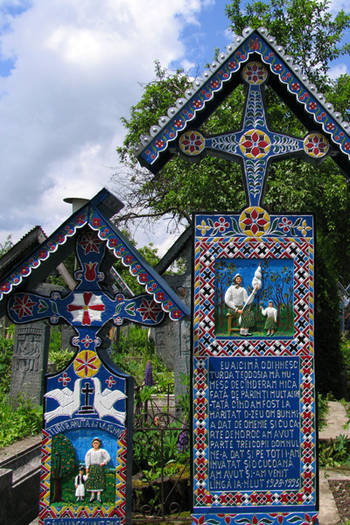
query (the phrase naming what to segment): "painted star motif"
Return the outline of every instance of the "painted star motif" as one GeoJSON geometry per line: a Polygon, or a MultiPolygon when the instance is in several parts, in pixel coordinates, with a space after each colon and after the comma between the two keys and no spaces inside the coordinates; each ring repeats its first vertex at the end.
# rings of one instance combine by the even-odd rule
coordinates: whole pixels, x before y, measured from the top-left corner
{"type": "Polygon", "coordinates": [[[33,310],[32,312],[33,306],[37,303],[31,300],[29,295],[25,295],[23,296],[16,296],[14,304],[12,308],[16,312],[19,319],[21,319],[24,317],[33,315],[33,310]]]}
{"type": "Polygon", "coordinates": [[[99,253],[100,249],[100,245],[102,244],[102,241],[97,238],[97,236],[92,233],[88,233],[83,235],[80,241],[80,246],[84,249],[85,253],[85,255],[89,254],[91,252],[99,253]]]}
{"type": "Polygon", "coordinates": [[[141,314],[142,318],[142,322],[143,321],[150,319],[155,322],[159,316],[159,315],[162,311],[161,307],[158,304],[151,300],[144,298],[142,301],[141,306],[136,310],[141,314]]]}

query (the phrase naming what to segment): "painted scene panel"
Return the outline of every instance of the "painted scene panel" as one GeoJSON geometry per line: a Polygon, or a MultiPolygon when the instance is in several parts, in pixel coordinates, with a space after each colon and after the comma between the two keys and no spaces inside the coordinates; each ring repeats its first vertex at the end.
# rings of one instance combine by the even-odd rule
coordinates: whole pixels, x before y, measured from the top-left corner
{"type": "Polygon", "coordinates": [[[266,259],[218,258],[215,263],[215,329],[216,337],[226,337],[283,338],[292,338],[294,334],[294,296],[293,292],[294,284],[294,264],[292,259],[266,259]]]}

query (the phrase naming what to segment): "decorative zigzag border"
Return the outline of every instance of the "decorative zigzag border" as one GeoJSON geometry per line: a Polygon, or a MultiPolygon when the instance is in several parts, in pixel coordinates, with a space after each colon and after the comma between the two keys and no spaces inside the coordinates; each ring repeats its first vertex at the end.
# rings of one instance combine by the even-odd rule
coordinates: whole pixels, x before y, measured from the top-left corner
{"type": "Polygon", "coordinates": [[[109,518],[118,517],[120,521],[120,525],[126,525],[126,467],[127,445],[126,441],[127,433],[127,429],[123,432],[118,441],[118,451],[116,461],[116,503],[112,506],[106,506],[102,505],[99,509],[91,509],[85,505],[67,505],[63,504],[58,508],[50,507],[50,484],[51,462],[51,452],[52,440],[47,431],[43,430],[41,471],[40,482],[40,500],[39,525],[44,525],[44,520],[48,518],[54,519],[69,518],[79,519],[80,518],[109,518]]]}

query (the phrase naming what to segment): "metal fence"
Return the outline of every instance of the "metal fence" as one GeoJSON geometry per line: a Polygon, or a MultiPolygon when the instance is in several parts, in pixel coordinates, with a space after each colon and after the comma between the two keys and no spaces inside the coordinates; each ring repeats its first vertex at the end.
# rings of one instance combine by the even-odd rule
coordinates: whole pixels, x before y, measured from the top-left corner
{"type": "Polygon", "coordinates": [[[191,505],[191,500],[189,436],[189,429],[182,416],[176,416],[173,409],[169,395],[159,403],[159,398],[152,398],[136,406],[134,425],[133,464],[133,508],[132,523],[147,524],[160,522],[171,523],[191,523],[189,516],[191,505]]]}

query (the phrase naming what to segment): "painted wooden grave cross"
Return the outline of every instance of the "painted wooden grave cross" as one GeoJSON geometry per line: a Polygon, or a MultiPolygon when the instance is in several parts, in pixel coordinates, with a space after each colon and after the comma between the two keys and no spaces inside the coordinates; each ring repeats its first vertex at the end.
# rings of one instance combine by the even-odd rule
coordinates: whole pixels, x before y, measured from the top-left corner
{"type": "Polygon", "coordinates": [[[40,523],[44,525],[72,524],[87,525],[94,523],[124,525],[131,521],[131,461],[133,380],[112,363],[105,352],[98,349],[101,344],[99,332],[110,321],[119,326],[126,320],[151,327],[162,322],[167,312],[174,319],[180,319],[189,312],[157,273],[145,263],[134,248],[128,243],[101,212],[99,207],[105,210],[117,201],[108,191],[102,190],[83,210],[76,213],[28,260],[18,270],[22,278],[28,276],[38,268],[40,258],[46,259],[58,249],[57,239],[61,245],[74,236],[76,256],[80,267],[74,274],[78,283],[74,290],[66,295],[54,291],[49,298],[26,290],[11,294],[14,285],[19,283],[14,273],[10,281],[3,283],[1,289],[11,293],[7,303],[8,316],[17,324],[46,319],[53,325],[63,320],[77,332],[71,342],[77,348],[75,356],[65,369],[46,378],[41,482],[40,523]],[[146,289],[148,293],[129,298],[120,293],[113,296],[104,287],[105,276],[101,269],[108,273],[113,260],[104,258],[111,248],[123,263],[146,289]]]}
{"type": "Polygon", "coordinates": [[[242,163],[248,206],[239,213],[198,213],[193,216],[194,237],[192,375],[193,447],[193,525],[314,525],[318,523],[318,493],[316,443],[314,363],[314,231],[313,216],[270,212],[263,208],[263,194],[269,162],[291,156],[319,160],[331,153],[334,160],[345,172],[350,170],[350,123],[342,123],[340,117],[307,80],[264,29],[254,30],[247,28],[207,71],[150,130],[150,134],[141,138],[137,156],[141,164],[156,174],[176,152],[198,162],[206,153],[242,163]],[[225,96],[242,82],[248,89],[241,130],[206,137],[198,128],[222,102],[225,96]],[[266,84],[270,85],[295,114],[308,130],[306,136],[299,138],[273,131],[268,127],[262,92],[266,84]]]}
{"type": "Polygon", "coordinates": [[[303,139],[272,131],[268,127],[261,89],[268,77],[268,69],[260,62],[250,61],[243,67],[242,76],[248,87],[247,99],[242,129],[238,131],[207,137],[195,130],[185,131],[181,136],[178,142],[180,153],[193,159],[198,158],[204,153],[224,156],[230,160],[242,159],[247,186],[248,200],[250,206],[260,206],[267,169],[269,161],[288,156],[304,154],[312,158],[322,158],[327,154],[329,147],[327,139],[320,133],[307,134],[303,139]]]}

